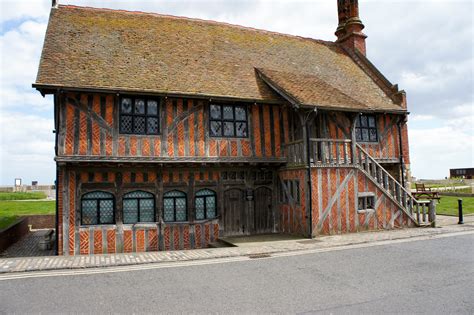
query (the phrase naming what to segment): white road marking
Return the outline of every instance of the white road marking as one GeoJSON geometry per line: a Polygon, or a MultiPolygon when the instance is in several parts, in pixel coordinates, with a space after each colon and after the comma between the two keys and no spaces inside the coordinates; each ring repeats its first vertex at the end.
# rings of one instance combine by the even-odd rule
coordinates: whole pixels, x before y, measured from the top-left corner
{"type": "Polygon", "coordinates": [[[282,257],[286,257],[343,250],[354,249],[396,244],[418,241],[437,239],[474,234],[474,231],[464,231],[462,232],[457,232],[433,235],[421,236],[402,239],[376,241],[365,243],[353,244],[324,248],[274,253],[270,253],[268,257],[252,259],[247,256],[241,256],[226,258],[219,258],[178,262],[156,263],[147,264],[124,266],[64,270],[39,271],[27,272],[7,273],[0,276],[0,281],[31,278],[65,276],[73,276],[112,273],[167,268],[174,268],[206,265],[260,260],[265,259],[272,259],[282,257]]]}

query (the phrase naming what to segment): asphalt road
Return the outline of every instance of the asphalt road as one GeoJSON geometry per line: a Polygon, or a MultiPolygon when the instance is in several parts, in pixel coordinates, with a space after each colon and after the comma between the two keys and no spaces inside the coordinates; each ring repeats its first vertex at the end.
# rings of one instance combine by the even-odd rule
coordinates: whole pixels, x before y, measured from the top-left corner
{"type": "Polygon", "coordinates": [[[283,257],[253,259],[245,261],[111,273],[30,278],[0,281],[0,313],[112,313],[141,313],[145,312],[164,313],[216,313],[320,313],[324,314],[355,313],[427,313],[431,314],[474,313],[474,234],[468,235],[371,247],[283,257]]]}

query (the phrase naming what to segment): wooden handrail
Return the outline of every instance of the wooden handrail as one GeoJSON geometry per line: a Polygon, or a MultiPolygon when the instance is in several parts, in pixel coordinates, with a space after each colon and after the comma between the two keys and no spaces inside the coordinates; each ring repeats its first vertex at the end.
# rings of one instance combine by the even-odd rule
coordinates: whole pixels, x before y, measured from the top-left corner
{"type": "Polygon", "coordinates": [[[320,138],[310,138],[310,141],[313,142],[329,142],[346,143],[350,143],[353,142],[349,139],[338,139],[320,138]]]}

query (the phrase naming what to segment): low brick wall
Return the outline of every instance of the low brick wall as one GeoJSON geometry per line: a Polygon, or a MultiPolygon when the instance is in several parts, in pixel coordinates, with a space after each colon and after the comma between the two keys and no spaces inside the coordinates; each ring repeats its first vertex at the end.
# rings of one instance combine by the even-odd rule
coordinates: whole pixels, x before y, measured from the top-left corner
{"type": "Polygon", "coordinates": [[[0,252],[1,252],[17,241],[22,237],[26,235],[29,231],[28,224],[28,218],[24,218],[16,223],[5,229],[0,231],[0,252]]]}
{"type": "Polygon", "coordinates": [[[55,215],[30,215],[24,217],[28,219],[28,224],[32,226],[32,229],[43,229],[50,228],[54,229],[55,227],[55,215]]]}

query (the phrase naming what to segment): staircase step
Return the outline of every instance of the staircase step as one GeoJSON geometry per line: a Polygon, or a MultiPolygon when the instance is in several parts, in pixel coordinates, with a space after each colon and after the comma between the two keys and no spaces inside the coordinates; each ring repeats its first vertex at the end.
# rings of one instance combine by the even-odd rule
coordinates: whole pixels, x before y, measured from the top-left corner
{"type": "Polygon", "coordinates": [[[431,223],[419,223],[417,224],[421,227],[430,227],[431,225],[431,223]]]}

